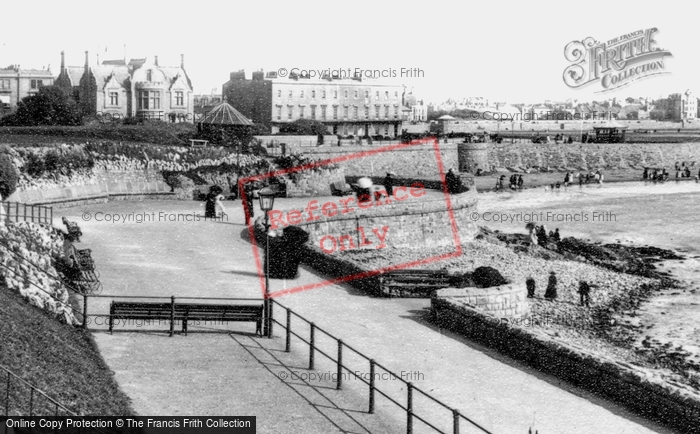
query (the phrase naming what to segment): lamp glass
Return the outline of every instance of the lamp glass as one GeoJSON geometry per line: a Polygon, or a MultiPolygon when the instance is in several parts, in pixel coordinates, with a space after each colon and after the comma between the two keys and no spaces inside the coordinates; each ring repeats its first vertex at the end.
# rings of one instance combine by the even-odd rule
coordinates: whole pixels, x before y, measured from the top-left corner
{"type": "Polygon", "coordinates": [[[266,212],[272,210],[274,205],[274,197],[275,193],[269,188],[265,187],[258,192],[260,207],[262,211],[266,212]]]}

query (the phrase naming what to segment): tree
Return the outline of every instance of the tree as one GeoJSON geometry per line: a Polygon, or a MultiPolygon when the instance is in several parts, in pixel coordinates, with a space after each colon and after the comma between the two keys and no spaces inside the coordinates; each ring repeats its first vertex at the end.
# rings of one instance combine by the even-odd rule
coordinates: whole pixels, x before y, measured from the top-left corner
{"type": "Polygon", "coordinates": [[[12,121],[14,125],[32,126],[41,125],[78,125],[82,123],[82,119],[77,105],[75,101],[65,95],[59,87],[55,86],[47,86],[39,89],[37,94],[23,98],[19,103],[12,121]]]}
{"type": "Polygon", "coordinates": [[[626,103],[631,104],[635,102],[634,98],[630,97],[627,97],[625,100],[626,103]]]}
{"type": "Polygon", "coordinates": [[[313,135],[315,136],[327,134],[328,128],[321,122],[309,119],[299,119],[280,127],[280,134],[299,135],[313,135]]]}
{"type": "Polygon", "coordinates": [[[639,112],[636,110],[635,110],[628,113],[627,114],[627,119],[633,120],[637,120],[639,112]]]}
{"type": "Polygon", "coordinates": [[[19,178],[18,172],[9,154],[9,149],[0,147],[0,200],[9,196],[15,192],[19,178]]]}

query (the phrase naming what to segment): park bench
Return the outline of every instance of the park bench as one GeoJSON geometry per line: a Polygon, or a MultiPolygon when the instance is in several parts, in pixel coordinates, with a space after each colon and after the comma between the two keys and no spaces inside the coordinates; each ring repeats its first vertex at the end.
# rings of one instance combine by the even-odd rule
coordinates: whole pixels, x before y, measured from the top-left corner
{"type": "Polygon", "coordinates": [[[383,273],[378,276],[381,294],[391,297],[430,297],[432,291],[452,286],[454,282],[454,276],[452,276],[445,270],[417,270],[410,269],[406,270],[396,270],[383,273]]]}
{"type": "Polygon", "coordinates": [[[174,321],[182,321],[182,331],[186,336],[188,321],[256,322],[256,333],[261,334],[263,311],[263,305],[228,305],[206,304],[142,302],[117,302],[113,301],[110,306],[109,332],[113,332],[113,324],[115,319],[125,320],[129,319],[136,320],[170,320],[170,333],[172,337],[174,326],[174,321]]]}

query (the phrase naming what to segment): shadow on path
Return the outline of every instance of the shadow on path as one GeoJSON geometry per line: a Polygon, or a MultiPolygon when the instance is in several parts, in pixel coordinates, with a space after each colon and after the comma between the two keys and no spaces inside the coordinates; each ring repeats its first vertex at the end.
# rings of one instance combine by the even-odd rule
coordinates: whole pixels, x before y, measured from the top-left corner
{"type": "Polygon", "coordinates": [[[668,433],[673,431],[654,422],[636,415],[620,405],[604,399],[591,392],[582,389],[559,378],[541,371],[509,357],[493,349],[475,342],[464,336],[441,327],[430,320],[430,307],[419,310],[410,310],[406,312],[411,315],[403,315],[399,317],[414,321],[458,342],[495,360],[539,379],[551,385],[588,401],[593,404],[604,408],[616,415],[661,433],[668,433]]]}
{"type": "Polygon", "coordinates": [[[231,338],[244,349],[272,375],[277,378],[311,406],[342,433],[353,434],[387,433],[387,427],[373,428],[365,421],[359,420],[359,415],[371,418],[377,418],[377,414],[371,415],[365,411],[342,407],[333,400],[339,398],[330,395],[341,393],[350,393],[341,391],[336,392],[330,381],[326,384],[313,384],[300,376],[294,374],[300,371],[307,371],[307,368],[298,368],[290,366],[274,354],[275,350],[263,346],[259,340],[253,340],[251,344],[245,344],[232,334],[231,338]],[[281,367],[280,371],[275,372],[271,367],[281,367]]]}

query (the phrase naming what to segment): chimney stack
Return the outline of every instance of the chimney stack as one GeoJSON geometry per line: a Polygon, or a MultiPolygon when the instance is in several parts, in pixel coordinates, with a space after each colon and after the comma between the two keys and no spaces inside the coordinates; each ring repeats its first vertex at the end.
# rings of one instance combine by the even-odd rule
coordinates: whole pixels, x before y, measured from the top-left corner
{"type": "Polygon", "coordinates": [[[88,57],[88,51],[85,51],[85,61],[84,65],[86,69],[87,69],[89,65],[88,64],[89,55],[88,57]]]}
{"type": "Polygon", "coordinates": [[[180,67],[184,70],[184,54],[181,54],[181,63],[180,67]]]}
{"type": "Polygon", "coordinates": [[[61,71],[62,73],[65,69],[65,55],[64,51],[61,51],[61,71]]]}
{"type": "Polygon", "coordinates": [[[154,64],[155,66],[159,66],[158,63],[158,57],[156,54],[154,57],[154,64]]]}

